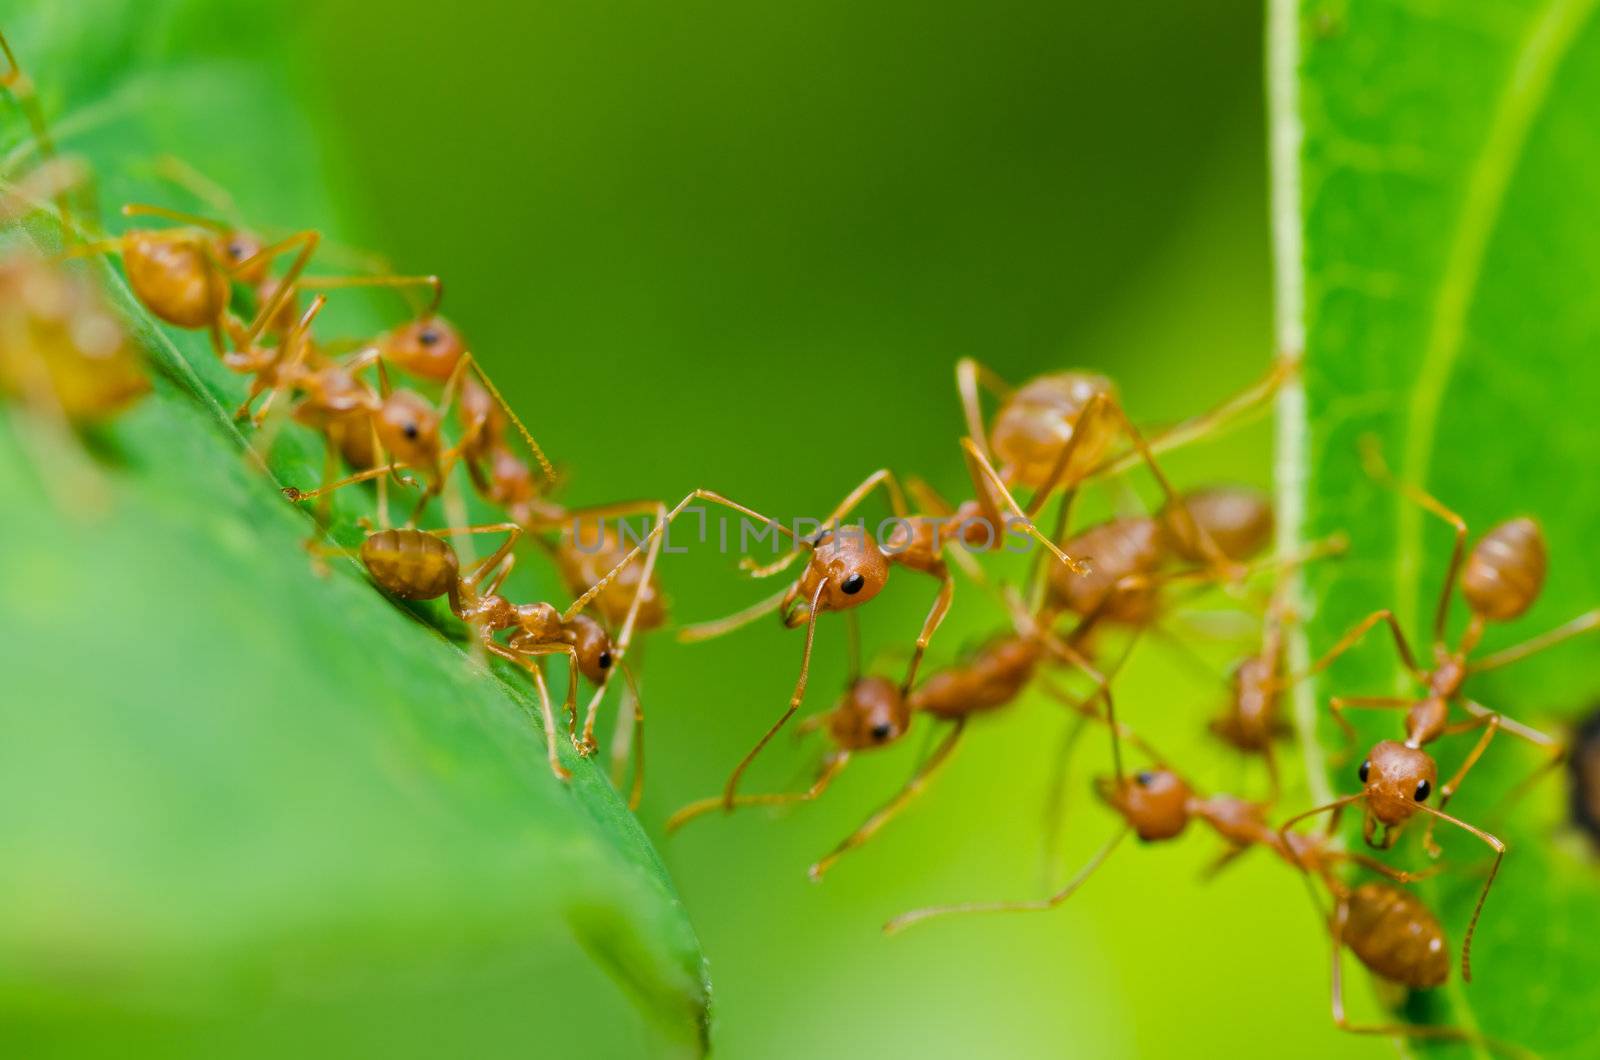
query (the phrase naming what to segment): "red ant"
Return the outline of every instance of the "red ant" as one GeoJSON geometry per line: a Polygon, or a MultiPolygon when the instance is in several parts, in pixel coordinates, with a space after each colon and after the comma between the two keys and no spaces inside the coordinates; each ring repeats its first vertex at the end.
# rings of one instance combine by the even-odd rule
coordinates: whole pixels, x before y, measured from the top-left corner
{"type": "MultiPolygon", "coordinates": [[[[812,880],[818,880],[846,853],[868,841],[920,794],[953,753],[970,717],[1004,708],[1015,701],[1030,685],[1042,661],[1048,658],[1078,668],[1093,679],[1115,723],[1108,681],[1088,661],[1022,610],[1020,602],[1011,597],[1014,627],[985,645],[965,662],[933,672],[909,692],[881,677],[854,678],[833,710],[808,720],[806,729],[822,727],[835,748],[826,755],[815,783],[806,792],[735,796],[734,805],[768,805],[815,800],[848,763],[852,753],[887,747],[903,735],[916,713],[949,723],[948,733],[899,793],[809,870],[812,880]]],[[[666,825],[671,832],[695,818],[727,804],[726,794],[694,802],[676,812],[666,825]]],[[[1116,727],[1112,729],[1112,750],[1119,774],[1122,765],[1116,727]]]]}
{"type": "MultiPolygon", "coordinates": [[[[582,613],[586,598],[562,611],[547,603],[515,604],[499,594],[515,563],[514,547],[523,530],[514,523],[504,523],[453,530],[425,531],[407,528],[382,530],[369,535],[360,547],[359,558],[381,589],[402,600],[426,600],[447,597],[452,613],[471,628],[480,648],[530,671],[539,695],[545,721],[547,752],[552,770],[562,780],[571,776],[558,760],[555,737],[556,728],[550,697],[537,659],[544,655],[565,654],[570,662],[565,710],[575,725],[578,674],[583,674],[603,694],[612,673],[622,668],[643,595],[638,594],[614,642],[600,623],[582,613]],[[502,533],[508,534],[502,545],[463,576],[457,554],[443,537],[459,533],[502,533]],[[493,639],[501,631],[511,631],[505,645],[493,639]]],[[[659,539],[647,552],[644,567],[647,579],[659,553],[659,539]]],[[[591,587],[591,595],[601,592],[618,573],[614,568],[591,587]]]]}
{"type": "Polygon", "coordinates": [[[1494,861],[1476,905],[1463,948],[1463,977],[1470,980],[1470,947],[1473,931],[1506,849],[1502,840],[1442,811],[1498,731],[1505,730],[1555,753],[1552,765],[1562,751],[1557,741],[1460,695],[1467,677],[1504,666],[1600,626],[1600,610],[1592,611],[1519,645],[1474,660],[1470,658],[1490,621],[1507,621],[1527,612],[1542,588],[1547,562],[1543,537],[1536,522],[1524,516],[1488,530],[1468,554],[1466,521],[1418,487],[1394,482],[1372,445],[1363,447],[1370,474],[1455,527],[1455,542],[1434,618],[1434,669],[1420,668],[1392,611],[1377,610],[1357,624],[1297,680],[1322,671],[1380,622],[1387,624],[1402,666],[1427,691],[1423,697],[1338,697],[1329,706],[1352,743],[1355,731],[1341,712],[1349,707],[1406,710],[1404,743],[1386,739],[1375,744],[1358,771],[1363,791],[1299,814],[1283,825],[1285,830],[1298,821],[1357,802],[1363,803],[1363,836],[1370,846],[1389,848],[1403,826],[1419,811],[1431,817],[1424,843],[1431,855],[1438,856],[1431,829],[1437,820],[1458,826],[1496,851],[1494,861]],[[1426,804],[1437,782],[1437,765],[1424,746],[1439,738],[1480,728],[1485,731],[1457,770],[1439,789],[1439,809],[1426,804]],[[1458,573],[1471,620],[1453,650],[1445,641],[1445,625],[1458,573]],[[1456,723],[1449,722],[1450,704],[1459,702],[1472,717],[1456,723]],[[1374,841],[1377,822],[1386,828],[1381,843],[1374,841]]]}
{"type": "MultiPolygon", "coordinates": [[[[1079,573],[1069,544],[1061,548],[1034,528],[1033,520],[1058,488],[1068,494],[1060,515],[1064,522],[1076,486],[1094,477],[1115,473],[1142,462],[1148,467],[1183,528],[1183,543],[1198,553],[1223,578],[1231,579],[1236,573],[1233,563],[1200,522],[1183,516],[1185,503],[1155,461],[1155,449],[1126,415],[1111,379],[1091,372],[1072,371],[1041,375],[1015,389],[977,360],[966,358],[957,363],[957,377],[968,433],[961,443],[977,497],[957,511],[981,515],[992,525],[1001,525],[1000,508],[1008,509],[1022,530],[1046,545],[1072,573],[1079,573]],[[1002,401],[990,427],[985,428],[979,390],[987,389],[1002,401]],[[1107,459],[1116,435],[1123,434],[1134,448],[1122,458],[1107,459]],[[1026,509],[1018,502],[1012,491],[1022,486],[1034,490],[1026,509]]],[[[1161,442],[1168,448],[1206,434],[1237,414],[1263,402],[1294,367],[1285,359],[1276,364],[1266,380],[1223,405],[1161,436],[1161,442]]]]}
{"type": "MultiPolygon", "coordinates": [[[[1440,922],[1416,897],[1394,886],[1437,874],[1439,866],[1420,872],[1397,871],[1372,857],[1332,847],[1333,829],[1321,834],[1291,834],[1269,824],[1263,804],[1224,795],[1204,797],[1173,770],[1161,765],[1126,778],[1100,778],[1095,790],[1126,823],[1061,889],[1043,900],[973,903],[927,907],[902,914],[885,923],[883,931],[891,935],[921,922],[949,915],[1000,912],[1049,911],[1069,899],[1108,858],[1130,832],[1147,842],[1165,841],[1181,835],[1193,819],[1203,822],[1227,844],[1212,872],[1259,845],[1273,852],[1289,864],[1321,879],[1335,899],[1335,912],[1329,923],[1333,946],[1331,1005],[1335,1024],[1350,1033],[1482,1040],[1478,1035],[1454,1028],[1396,1023],[1373,1026],[1352,1025],[1345,1016],[1341,955],[1347,946],[1374,974],[1417,990],[1440,986],[1448,976],[1447,950],[1440,922]],[[1340,864],[1353,864],[1387,877],[1350,888],[1333,871],[1340,864]]],[[[1122,725],[1122,735],[1158,762],[1162,758],[1122,725]]],[[[1088,717],[1106,720],[1092,708],[1092,697],[1079,705],[1088,717]]]]}

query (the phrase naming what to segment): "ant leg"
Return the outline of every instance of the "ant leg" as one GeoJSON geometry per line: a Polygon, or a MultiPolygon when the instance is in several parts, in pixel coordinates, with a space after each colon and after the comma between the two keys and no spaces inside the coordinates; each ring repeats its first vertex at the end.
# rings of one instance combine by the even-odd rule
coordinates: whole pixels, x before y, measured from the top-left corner
{"type": "Polygon", "coordinates": [[[1002,902],[968,903],[920,908],[900,915],[885,923],[883,930],[885,934],[894,934],[917,923],[937,917],[960,914],[999,912],[1047,911],[1066,901],[1107,859],[1117,846],[1129,833],[1131,829],[1123,828],[1098,850],[1070,881],[1059,891],[1043,900],[1002,902]]]}
{"type": "Polygon", "coordinates": [[[1364,792],[1343,797],[1293,816],[1284,821],[1278,828],[1279,849],[1289,855],[1293,864],[1304,872],[1311,871],[1296,855],[1290,837],[1292,827],[1299,822],[1326,813],[1335,815],[1334,819],[1343,812],[1344,808],[1365,798],[1364,792]]]}
{"type": "Polygon", "coordinates": [[[1468,665],[1467,672],[1473,674],[1495,669],[1516,662],[1552,647],[1574,637],[1600,629],[1600,608],[1581,615],[1564,624],[1520,644],[1494,653],[1468,665]]]}
{"type": "Polygon", "coordinates": [[[946,517],[954,513],[954,506],[926,481],[916,475],[907,478],[906,487],[908,494],[915,499],[919,508],[926,513],[941,517],[946,517]]]}
{"type": "Polygon", "coordinates": [[[986,460],[993,460],[988,445],[980,398],[980,386],[1003,401],[1008,399],[1015,391],[990,368],[973,358],[967,357],[958,361],[956,369],[958,390],[969,434],[986,460]]]}
{"type": "MultiPolygon", "coordinates": [[[[734,806],[780,805],[813,801],[819,797],[849,762],[850,752],[838,752],[827,756],[816,779],[809,788],[801,792],[753,794],[737,796],[734,806]]],[[[725,807],[725,799],[719,795],[694,801],[679,809],[666,822],[665,829],[668,834],[674,833],[689,822],[714,810],[725,807]]]]}
{"type": "Polygon", "coordinates": [[[941,577],[939,592],[925,620],[916,642],[901,688],[902,696],[909,696],[921,662],[932,637],[939,627],[949,611],[953,596],[953,580],[947,570],[941,577]]]}
{"type": "MultiPolygon", "coordinates": [[[[1103,719],[1107,725],[1110,737],[1114,772],[1117,781],[1120,785],[1125,778],[1121,746],[1121,740],[1124,727],[1117,720],[1109,677],[1098,670],[1089,659],[1047,630],[1040,629],[1038,633],[1046,649],[1057,658],[1070,664],[1088,676],[1096,687],[1096,692],[1083,702],[1086,708],[1097,698],[1103,699],[1107,705],[1103,719]]],[[[1097,710],[1095,716],[1100,717],[1097,710]]]]}
{"type": "MultiPolygon", "coordinates": [[[[1225,555],[1206,529],[1193,519],[1182,496],[1171,483],[1152,453],[1145,438],[1123,408],[1117,402],[1101,398],[1100,408],[1115,420],[1116,424],[1129,439],[1143,464],[1147,467],[1167,501],[1168,508],[1180,516],[1217,578],[1232,581],[1242,580],[1244,567],[1225,555]]],[[[1085,408],[1078,421],[1080,429],[1087,414],[1094,410],[1095,402],[1091,401],[1085,408]]]]}
{"type": "MultiPolygon", "coordinates": [[[[897,519],[905,520],[909,515],[903,490],[891,469],[884,468],[875,471],[843,498],[835,508],[822,522],[822,530],[837,527],[846,516],[862,503],[872,490],[881,486],[889,497],[892,512],[897,519]]],[[[799,544],[776,562],[763,566],[754,565],[747,556],[739,566],[756,578],[764,578],[780,573],[791,565],[795,559],[806,551],[804,542],[799,544]]]]}
{"type": "Polygon", "coordinates": [[[1291,687],[1327,669],[1331,664],[1361,641],[1367,632],[1380,622],[1386,623],[1392,635],[1397,654],[1405,669],[1419,682],[1425,682],[1426,676],[1418,667],[1408,642],[1397,620],[1390,609],[1384,608],[1369,614],[1349,630],[1331,649],[1308,668],[1300,673],[1281,679],[1280,687],[1291,687]]]}
{"type": "Polygon", "coordinates": [[[1420,871],[1398,870],[1377,859],[1357,852],[1343,851],[1325,851],[1322,856],[1337,861],[1344,861],[1355,864],[1384,876],[1394,882],[1404,884],[1425,880],[1438,875],[1447,867],[1443,865],[1435,865],[1420,871]]]}
{"type": "Polygon", "coordinates": [[[1462,973],[1464,981],[1471,982],[1470,950],[1473,936],[1487,896],[1498,872],[1506,850],[1504,842],[1490,834],[1440,810],[1422,803],[1416,803],[1415,808],[1460,828],[1478,838],[1495,851],[1495,856],[1475,906],[1464,938],[1462,950],[1462,973]]]}
{"type": "Polygon", "coordinates": [[[290,486],[282,489],[283,494],[290,502],[295,503],[324,497],[347,486],[387,475],[391,472],[409,467],[405,463],[391,462],[359,472],[309,491],[290,486]]]}
{"type": "Polygon", "coordinates": [[[716,638],[741,628],[779,610],[787,599],[791,590],[787,588],[731,616],[683,627],[678,632],[677,639],[682,643],[692,643],[716,638]]]}
{"type": "Polygon", "coordinates": [[[628,799],[629,811],[636,811],[642,799],[645,775],[644,716],[638,682],[632,669],[624,664],[619,664],[625,678],[625,687],[618,719],[618,729],[613,739],[612,754],[612,773],[614,786],[620,786],[622,766],[632,748],[635,766],[628,799]],[[631,712],[632,727],[626,723],[631,712]]]}
{"type": "Polygon", "coordinates": [[[952,724],[950,732],[900,791],[856,830],[831,851],[810,867],[808,874],[813,882],[820,881],[824,875],[843,855],[867,842],[924,790],[928,782],[949,759],[961,736],[965,726],[965,718],[957,718],[952,724]]]}
{"type": "MultiPolygon", "coordinates": [[[[474,589],[483,577],[509,557],[514,560],[513,550],[524,531],[519,524],[508,522],[461,527],[431,529],[426,532],[441,539],[462,535],[506,533],[508,537],[494,552],[474,565],[461,581],[464,586],[474,589]]],[[[509,568],[497,573],[494,580],[485,588],[488,595],[496,594],[502,582],[509,572],[509,568]]]]}
{"type": "MultiPolygon", "coordinates": [[[[470,352],[463,355],[452,375],[464,365],[468,365],[479,382],[483,385],[497,405],[512,424],[538,463],[547,483],[554,484],[557,480],[555,469],[542,448],[533,437],[523,421],[470,352]]],[[[437,308],[438,300],[442,295],[442,289],[436,289],[434,307],[437,308]]],[[[442,410],[448,407],[449,400],[445,400],[442,410]]]]}
{"type": "MultiPolygon", "coordinates": [[[[587,707],[582,742],[583,747],[590,748],[594,746],[593,734],[599,707],[609,684],[610,676],[623,661],[631,641],[645,594],[649,590],[662,543],[662,537],[658,535],[651,540],[637,585],[612,652],[612,667],[596,689],[587,707]]],[[[665,505],[657,505],[658,522],[666,517],[665,505]]],[[[614,577],[620,566],[608,573],[606,579],[614,577]]]]}
{"type": "Polygon", "coordinates": [[[1343,712],[1350,709],[1408,709],[1416,703],[1415,699],[1404,697],[1370,696],[1368,697],[1330,697],[1328,704],[1332,718],[1341,728],[1345,739],[1341,754],[1347,757],[1356,744],[1357,736],[1355,728],[1343,712]]]}
{"type": "Polygon", "coordinates": [[[1548,773],[1562,764],[1566,759],[1568,750],[1562,741],[1543,732],[1500,714],[1472,700],[1463,700],[1462,707],[1469,713],[1478,718],[1497,717],[1499,730],[1531,743],[1545,752],[1545,760],[1528,773],[1501,801],[1501,812],[1517,803],[1548,773]]]}
{"type": "Polygon", "coordinates": [[[485,646],[490,652],[517,665],[531,673],[540,701],[544,724],[548,760],[553,773],[560,780],[570,780],[572,774],[560,764],[557,748],[556,727],[550,695],[541,667],[538,663],[496,642],[486,639],[485,646]]]}
{"type": "Polygon", "coordinates": [[[1200,877],[1203,882],[1210,882],[1232,865],[1242,856],[1250,850],[1250,846],[1233,845],[1226,848],[1202,870],[1200,877]]]}
{"type": "MultiPolygon", "coordinates": [[[[442,280],[436,275],[418,276],[384,275],[370,276],[360,275],[356,276],[312,276],[303,278],[299,283],[300,288],[306,290],[328,290],[364,287],[376,287],[406,289],[425,286],[433,289],[431,299],[426,309],[416,315],[420,320],[435,315],[443,297],[442,280]]],[[[251,263],[264,256],[265,251],[250,259],[251,263]]],[[[416,308],[414,301],[411,308],[416,308]]]]}
{"type": "Polygon", "coordinates": [[[1366,473],[1380,484],[1395,491],[1451,525],[1455,534],[1452,552],[1435,613],[1433,632],[1435,646],[1443,644],[1446,620],[1458,572],[1464,556],[1468,527],[1462,517],[1415,484],[1398,482],[1387,467],[1375,436],[1365,435],[1360,441],[1361,457],[1366,473]]]}
{"type": "Polygon", "coordinates": [[[996,546],[1007,530],[1018,529],[1044,546],[1073,573],[1084,574],[1088,570],[1083,564],[1068,555],[1027,517],[997,471],[971,438],[962,438],[962,445],[969,471],[979,496],[979,504],[984,510],[985,518],[993,520],[996,546]],[[999,514],[993,504],[997,496],[1010,511],[1013,519],[1004,526],[1000,525],[999,514]]]}
{"type": "Polygon", "coordinates": [[[1077,744],[1086,731],[1091,715],[1079,712],[1071,720],[1064,732],[1056,755],[1052,762],[1043,815],[1043,836],[1041,844],[1041,873],[1045,886],[1049,886],[1059,851],[1062,823],[1065,815],[1067,766],[1073,755],[1077,744]]]}
{"type": "Polygon", "coordinates": [[[702,500],[717,504],[764,523],[798,543],[799,539],[792,529],[722,495],[710,490],[696,489],[686,496],[660,519],[644,540],[634,546],[618,564],[575,601],[563,615],[563,620],[568,621],[583,610],[615,577],[619,572],[635,559],[655,540],[664,536],[670,524],[696,500],[702,500]]]}
{"type": "MultiPolygon", "coordinates": [[[[1209,411],[1152,434],[1149,439],[1149,450],[1157,456],[1172,451],[1210,434],[1254,409],[1262,407],[1297,370],[1297,365],[1291,357],[1279,356],[1265,377],[1209,411]]],[[[1131,469],[1140,462],[1138,453],[1125,453],[1104,462],[1093,470],[1087,479],[1116,475],[1131,469]]]]}
{"type": "Polygon", "coordinates": [[[726,783],[723,794],[724,808],[731,813],[733,807],[739,781],[744,771],[765,746],[797,710],[803,700],[807,682],[817,620],[820,613],[820,601],[829,581],[823,577],[813,595],[807,622],[804,648],[799,675],[787,709],[737,765],[726,783]]]}

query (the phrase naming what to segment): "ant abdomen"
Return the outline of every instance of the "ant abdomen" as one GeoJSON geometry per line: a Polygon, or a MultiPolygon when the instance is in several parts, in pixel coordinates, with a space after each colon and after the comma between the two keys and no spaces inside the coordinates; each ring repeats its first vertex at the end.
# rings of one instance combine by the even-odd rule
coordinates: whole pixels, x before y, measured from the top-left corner
{"type": "Polygon", "coordinates": [[[1244,487],[1217,486],[1184,493],[1182,507],[1169,504],[1163,508],[1160,518],[1168,536],[1169,545],[1178,557],[1192,563],[1206,563],[1211,559],[1202,547],[1198,529],[1203,529],[1226,559],[1241,561],[1253,558],[1267,547],[1274,532],[1274,518],[1269,499],[1258,491],[1244,487]]]}
{"type": "Polygon", "coordinates": [[[193,240],[164,237],[155,233],[134,231],[124,235],[123,259],[130,286],[138,299],[162,320],[180,328],[196,329],[209,327],[221,318],[228,302],[229,286],[226,278],[208,259],[202,245],[193,240]]]}
{"type": "Polygon", "coordinates": [[[1343,940],[1367,968],[1383,978],[1414,989],[1426,989],[1439,986],[1447,980],[1450,960],[1442,926],[1432,912],[1410,893],[1384,882],[1370,881],[1360,885],[1345,899],[1347,919],[1343,929],[1343,940]]]}
{"type": "Polygon", "coordinates": [[[1515,618],[1524,613],[1538,597],[1546,574],[1547,560],[1544,539],[1538,524],[1532,518],[1520,517],[1498,525],[1482,536],[1468,557],[1461,579],[1462,592],[1473,611],[1490,620],[1503,621],[1515,618]]]}
{"type": "Polygon", "coordinates": [[[362,543],[359,554],[362,562],[378,585],[390,595],[407,600],[433,600],[454,591],[459,582],[459,560],[453,548],[438,536],[417,529],[388,529],[371,534],[362,543]]]}
{"type": "Polygon", "coordinates": [[[1080,424],[1080,413],[1093,398],[1102,395],[1114,402],[1117,396],[1113,382],[1103,375],[1081,372],[1065,372],[1036,377],[1017,390],[996,413],[990,438],[996,454],[1017,481],[1028,486],[1041,486],[1051,477],[1065,443],[1081,428],[1085,431],[1074,452],[1071,466],[1064,471],[1067,481],[1077,481],[1102,460],[1115,433],[1114,423],[1080,424]]]}

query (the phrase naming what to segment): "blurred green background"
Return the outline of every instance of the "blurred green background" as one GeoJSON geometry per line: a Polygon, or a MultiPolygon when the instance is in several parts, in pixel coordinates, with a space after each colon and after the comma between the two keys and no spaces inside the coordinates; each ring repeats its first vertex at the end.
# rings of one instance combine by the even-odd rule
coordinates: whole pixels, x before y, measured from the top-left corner
{"type": "MultiPolygon", "coordinates": [[[[878,465],[925,475],[950,494],[963,490],[953,362],[975,354],[1010,378],[1085,365],[1114,373],[1135,416],[1155,422],[1186,414],[1258,376],[1271,354],[1259,5],[1247,3],[909,3],[553,2],[372,5],[334,0],[304,20],[302,72],[351,227],[342,237],[448,278],[448,307],[571,480],[571,502],[677,496],[705,485],[782,516],[817,514],[878,465]]],[[[951,922],[889,940],[877,933],[886,916],[926,901],[1029,895],[1041,890],[1040,811],[1063,719],[1040,697],[976,726],[950,769],[910,813],[816,886],[804,869],[905,780],[923,737],[857,761],[824,801],[788,814],[705,819],[668,841],[659,826],[675,806],[711,792],[784,704],[798,665],[801,637],[764,623],[717,643],[644,648],[650,775],[641,817],[660,841],[712,963],[716,1046],[724,1056],[1207,1055],[1377,1054],[1390,1046],[1341,1037],[1327,1019],[1325,942],[1299,881],[1266,858],[1252,858],[1209,887],[1196,877],[1217,848],[1200,833],[1164,848],[1126,849],[1069,905],[1046,917],[951,922]]],[[[1220,692],[1154,645],[1138,655],[1121,694],[1127,716],[1204,781],[1232,787],[1262,781],[1198,735],[1220,692]]],[[[663,571],[680,621],[722,615],[766,593],[731,576],[731,560],[699,554],[672,559],[663,571]]],[[[1181,479],[1267,481],[1270,430],[1262,425],[1173,460],[1181,479]]],[[[1105,751],[1091,739],[1077,758],[1061,876],[1102,841],[1114,823],[1086,794],[1105,751]]],[[[931,583],[903,574],[861,618],[869,648],[909,640],[931,598],[931,583]]],[[[804,784],[819,749],[780,739],[749,777],[749,791],[804,784]]],[[[934,661],[998,625],[1001,616],[963,584],[934,661]]],[[[843,624],[821,623],[809,707],[827,706],[844,679],[843,624]]],[[[1203,648],[1224,666],[1228,645],[1203,648]]]]}
{"type": "MultiPolygon", "coordinates": [[[[963,493],[954,361],[978,355],[1010,379],[1077,365],[1112,372],[1137,419],[1166,422],[1213,403],[1261,374],[1271,354],[1259,5],[1176,0],[1145,9],[1082,2],[748,4],[731,2],[325,3],[281,6],[295,51],[288,59],[317,129],[235,129],[217,114],[216,151],[327,178],[345,223],[332,237],[447,278],[447,309],[571,481],[563,499],[582,504],[714,488],[778,516],[817,515],[879,465],[925,476],[948,494],[963,493]]],[[[1209,886],[1197,877],[1218,849],[1203,833],[1152,849],[1124,848],[1079,896],[1049,916],[950,922],[887,940],[877,930],[887,916],[924,903],[1042,892],[1041,809],[1064,719],[1039,696],[979,725],[930,792],[878,839],[812,886],[804,869],[905,780],[924,738],[857,760],[824,801],[788,814],[705,819],[669,841],[659,825],[677,805],[712,792],[785,703],[800,656],[801,636],[765,623],[718,642],[681,648],[661,634],[643,648],[650,773],[641,815],[670,865],[712,965],[716,1048],[722,1056],[963,1056],[1374,1055],[1390,1046],[1342,1037],[1328,1021],[1325,938],[1299,881],[1275,862],[1253,856],[1209,886]]],[[[1237,643],[1201,643],[1218,679],[1204,680],[1156,643],[1141,649],[1118,691],[1125,716],[1205,785],[1260,792],[1263,778],[1202,736],[1237,643]]],[[[484,1006],[527,1006],[527,1036],[499,1048],[637,1055],[650,1041],[625,997],[572,947],[538,963],[550,989],[525,998],[497,992],[484,1006]]],[[[771,591],[736,577],[732,559],[698,551],[662,568],[679,620],[721,616],[771,591]]],[[[1270,429],[1263,423],[1170,461],[1179,481],[1269,480],[1270,429]]],[[[1087,796],[1105,750],[1091,737],[1076,755],[1060,879],[1105,840],[1115,822],[1087,796]]],[[[902,574],[861,617],[870,656],[911,639],[931,599],[931,582],[902,574]]],[[[1000,614],[966,583],[930,657],[935,665],[1002,622],[1000,614]]],[[[748,776],[748,791],[805,784],[819,747],[781,739],[748,776]]],[[[843,623],[821,623],[808,707],[825,708],[845,677],[843,623]]],[[[251,52],[218,4],[218,52],[251,52]]]]}

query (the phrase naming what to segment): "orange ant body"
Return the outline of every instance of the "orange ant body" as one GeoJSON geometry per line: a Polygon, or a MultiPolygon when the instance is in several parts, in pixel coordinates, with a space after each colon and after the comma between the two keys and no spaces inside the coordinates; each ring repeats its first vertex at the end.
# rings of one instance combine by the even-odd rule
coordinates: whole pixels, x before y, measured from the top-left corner
{"type": "Polygon", "coordinates": [[[1466,521],[1425,492],[1408,484],[1393,484],[1374,449],[1365,451],[1373,477],[1397,486],[1405,496],[1451,524],[1456,531],[1454,547],[1434,618],[1434,669],[1419,668],[1403,632],[1390,610],[1376,611],[1357,624],[1297,680],[1325,669],[1380,621],[1387,624],[1402,666],[1426,691],[1423,697],[1341,697],[1330,700],[1330,708],[1352,742],[1355,732],[1341,711],[1349,707],[1405,710],[1405,741],[1383,740],[1374,745],[1358,771],[1363,790],[1295,816],[1283,826],[1357,802],[1363,803],[1363,837],[1371,846],[1391,847],[1400,829],[1420,811],[1430,817],[1424,843],[1431,856],[1439,855],[1431,833],[1437,820],[1453,824],[1479,839],[1495,852],[1494,862],[1479,896],[1463,947],[1463,977],[1470,980],[1470,947],[1473,930],[1507,847],[1500,839],[1442,810],[1501,729],[1553,752],[1552,765],[1562,752],[1558,741],[1461,696],[1466,677],[1513,663],[1577,635],[1600,628],[1600,610],[1592,611],[1521,644],[1476,660],[1470,658],[1489,622],[1517,618],[1532,605],[1541,590],[1547,563],[1542,534],[1532,518],[1516,518],[1490,529],[1467,554],[1466,521]],[[1425,803],[1439,781],[1436,761],[1424,748],[1438,738],[1481,728],[1485,731],[1452,776],[1439,789],[1439,809],[1425,803]],[[1471,619],[1454,649],[1446,645],[1445,625],[1458,574],[1471,619]],[[1472,717],[1460,722],[1449,722],[1450,704],[1459,702],[1472,717]],[[1380,843],[1374,839],[1378,823],[1386,829],[1380,843]]]}
{"type": "Polygon", "coordinates": [[[150,383],[141,361],[120,322],[91,281],[33,253],[18,249],[0,257],[0,391],[73,427],[112,417],[149,391],[150,383]]]}
{"type": "MultiPolygon", "coordinates": [[[[465,528],[464,533],[507,533],[505,542],[463,576],[456,552],[442,537],[459,531],[425,531],[407,528],[376,531],[364,539],[358,555],[380,589],[402,600],[447,599],[452,613],[473,630],[477,644],[484,650],[529,670],[538,691],[546,726],[547,751],[552,771],[562,780],[571,776],[557,758],[553,709],[541,669],[534,660],[544,655],[563,654],[569,659],[569,678],[565,709],[575,726],[578,674],[597,686],[597,697],[603,695],[611,674],[621,667],[632,636],[637,607],[626,616],[615,641],[598,621],[581,613],[586,599],[563,611],[547,603],[515,604],[499,594],[515,563],[514,547],[523,530],[514,523],[465,528]],[[494,639],[496,634],[510,631],[504,645],[494,639]]],[[[658,550],[652,547],[645,560],[646,571],[653,569],[658,550]]],[[[597,593],[617,572],[604,574],[594,589],[597,593]]]]}

